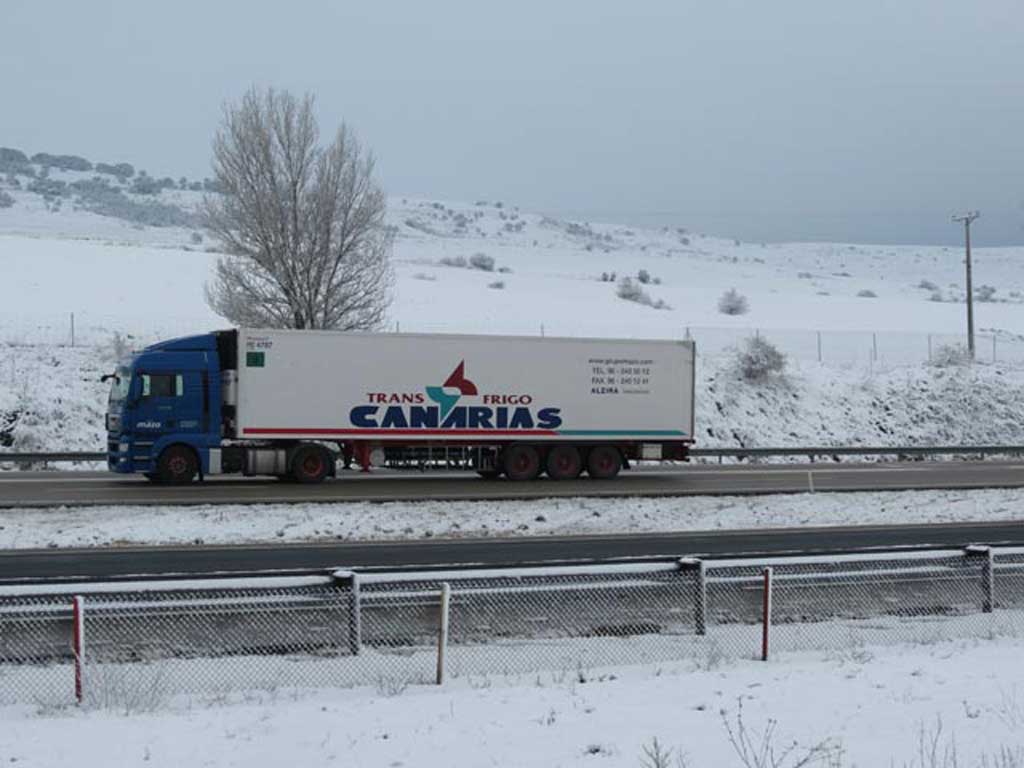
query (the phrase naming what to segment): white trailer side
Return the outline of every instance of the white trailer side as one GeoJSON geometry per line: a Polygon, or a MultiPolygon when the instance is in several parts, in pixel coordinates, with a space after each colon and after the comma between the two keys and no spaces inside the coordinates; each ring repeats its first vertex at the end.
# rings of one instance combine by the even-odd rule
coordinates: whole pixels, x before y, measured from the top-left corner
{"type": "Polygon", "coordinates": [[[549,442],[691,442],[694,434],[694,347],[691,341],[627,340],[455,335],[383,334],[241,329],[238,335],[237,408],[234,435],[238,439],[357,440],[379,443],[514,441],[549,442]]]}

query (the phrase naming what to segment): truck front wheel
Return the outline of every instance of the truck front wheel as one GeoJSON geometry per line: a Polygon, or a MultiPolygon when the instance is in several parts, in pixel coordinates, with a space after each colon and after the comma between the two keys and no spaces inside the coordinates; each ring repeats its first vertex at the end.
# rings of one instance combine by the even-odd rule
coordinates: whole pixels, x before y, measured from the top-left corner
{"type": "Polygon", "coordinates": [[[191,483],[199,470],[198,461],[195,453],[190,447],[183,445],[172,445],[163,451],[158,462],[157,477],[160,483],[172,485],[183,485],[191,483]]]}
{"type": "Polygon", "coordinates": [[[291,463],[291,475],[297,482],[309,484],[318,483],[324,480],[330,472],[330,455],[327,450],[319,446],[307,445],[296,451],[291,463]]]}

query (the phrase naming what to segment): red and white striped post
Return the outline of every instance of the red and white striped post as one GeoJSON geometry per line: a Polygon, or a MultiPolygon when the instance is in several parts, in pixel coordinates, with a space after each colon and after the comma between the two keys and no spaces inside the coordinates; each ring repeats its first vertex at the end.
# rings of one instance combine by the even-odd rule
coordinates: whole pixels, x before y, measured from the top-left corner
{"type": "Polygon", "coordinates": [[[75,693],[76,701],[80,703],[83,699],[83,684],[85,657],[84,603],[84,597],[74,595],[72,603],[72,646],[74,657],[75,679],[75,693]]]}
{"type": "Polygon", "coordinates": [[[763,622],[762,645],[762,661],[767,661],[769,656],[769,646],[771,622],[772,610],[772,568],[769,566],[764,569],[763,574],[764,583],[763,586],[763,622]]]}

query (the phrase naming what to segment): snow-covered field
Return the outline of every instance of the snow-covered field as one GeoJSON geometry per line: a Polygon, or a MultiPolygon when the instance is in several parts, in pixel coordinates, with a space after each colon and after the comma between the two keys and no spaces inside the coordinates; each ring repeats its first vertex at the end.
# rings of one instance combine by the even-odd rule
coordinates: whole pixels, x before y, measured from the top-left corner
{"type": "Polygon", "coordinates": [[[995,489],[967,491],[922,491],[792,495],[757,497],[688,497],[673,499],[542,499],[534,501],[312,504],[306,505],[261,505],[258,514],[244,505],[171,507],[104,507],[0,510],[0,549],[108,546],[143,544],[216,544],[326,540],[385,540],[452,537],[586,535],[814,526],[991,521],[1019,519],[1020,491],[995,489]]]}
{"type": "Polygon", "coordinates": [[[0,758],[5,765],[244,766],[316,765],[413,767],[496,766],[522,767],[649,766],[655,738],[668,766],[704,767],[766,765],[792,766],[812,752],[808,765],[925,768],[961,766],[1007,768],[1024,765],[1024,684],[1013,675],[1023,649],[1019,640],[945,642],[932,645],[853,649],[829,654],[788,654],[769,662],[741,661],[710,667],[689,663],[540,675],[525,684],[496,676],[453,682],[443,687],[373,688],[312,693],[261,694],[210,701],[184,699],[158,711],[64,710],[40,712],[28,706],[0,709],[0,758]],[[745,763],[730,742],[729,729],[738,743],[748,743],[755,752],[765,739],[777,762],[745,763]]]}

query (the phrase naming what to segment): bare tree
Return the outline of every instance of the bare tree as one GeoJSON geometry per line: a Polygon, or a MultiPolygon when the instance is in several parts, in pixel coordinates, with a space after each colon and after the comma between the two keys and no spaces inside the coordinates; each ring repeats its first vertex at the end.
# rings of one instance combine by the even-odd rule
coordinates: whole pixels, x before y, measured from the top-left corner
{"type": "Polygon", "coordinates": [[[393,277],[390,261],[392,235],[384,222],[386,196],[374,176],[374,157],[363,149],[351,131],[342,123],[330,145],[321,148],[310,94],[300,99],[287,92],[250,89],[238,104],[226,104],[222,124],[213,142],[215,183],[221,193],[209,196],[204,204],[206,223],[227,254],[218,260],[214,280],[206,286],[207,301],[214,311],[235,323],[243,326],[314,329],[367,330],[381,326],[390,302],[393,277]]]}

